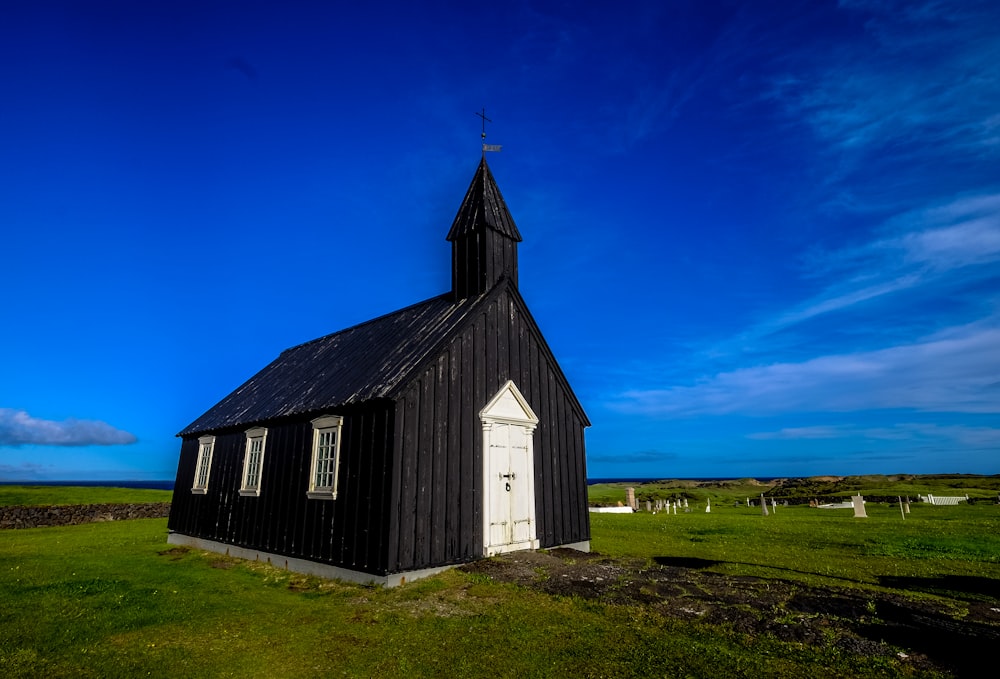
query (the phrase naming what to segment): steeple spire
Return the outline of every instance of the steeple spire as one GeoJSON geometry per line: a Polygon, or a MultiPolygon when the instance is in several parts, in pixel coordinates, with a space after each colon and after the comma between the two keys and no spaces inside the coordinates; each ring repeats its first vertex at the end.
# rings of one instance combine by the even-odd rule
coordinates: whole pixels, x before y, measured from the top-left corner
{"type": "Polygon", "coordinates": [[[512,218],[486,161],[484,154],[446,239],[452,243],[453,263],[453,293],[456,300],[481,294],[492,287],[504,276],[517,285],[517,244],[522,238],[512,218]]]}

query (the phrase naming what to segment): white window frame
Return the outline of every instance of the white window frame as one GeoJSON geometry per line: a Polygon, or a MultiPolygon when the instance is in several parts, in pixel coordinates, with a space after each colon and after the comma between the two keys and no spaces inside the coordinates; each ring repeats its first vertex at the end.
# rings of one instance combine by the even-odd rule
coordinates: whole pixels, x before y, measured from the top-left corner
{"type": "Polygon", "coordinates": [[[215,435],[207,435],[199,438],[199,450],[195,467],[195,473],[191,492],[194,494],[206,494],[208,490],[211,470],[211,465],[214,449],[215,435]]]}
{"type": "Polygon", "coordinates": [[[259,497],[261,490],[263,466],[266,444],[267,429],[263,427],[250,428],[245,432],[246,440],[241,487],[238,494],[245,497],[259,497]],[[252,471],[256,471],[256,485],[250,485],[252,471]],[[256,470],[250,465],[255,454],[257,455],[256,470]]]}
{"type": "Polygon", "coordinates": [[[306,495],[311,499],[326,499],[335,500],[337,496],[341,436],[343,420],[342,416],[321,416],[311,421],[313,428],[313,438],[309,482],[309,488],[306,495]],[[328,444],[331,434],[334,438],[333,442],[328,444]],[[327,453],[326,457],[320,458],[321,453],[327,453]],[[317,483],[322,481],[329,481],[329,483],[317,483]]]}

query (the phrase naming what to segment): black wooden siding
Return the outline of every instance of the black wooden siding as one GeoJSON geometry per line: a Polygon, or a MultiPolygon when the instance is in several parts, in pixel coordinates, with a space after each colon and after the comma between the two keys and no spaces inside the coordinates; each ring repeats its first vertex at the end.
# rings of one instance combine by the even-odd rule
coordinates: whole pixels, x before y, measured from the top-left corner
{"type": "Polygon", "coordinates": [[[488,229],[457,238],[453,243],[453,288],[455,300],[459,300],[479,295],[490,289],[501,279],[505,277],[517,283],[518,270],[516,242],[488,229]]]}
{"type": "Polygon", "coordinates": [[[204,495],[192,494],[191,489],[199,445],[196,436],[184,438],[168,528],[181,534],[262,551],[329,564],[363,572],[382,575],[386,573],[386,548],[389,532],[389,516],[385,500],[390,492],[387,468],[393,437],[393,403],[382,399],[362,408],[314,414],[306,420],[264,424],[268,429],[259,497],[239,496],[246,438],[242,430],[216,434],[208,492],[204,495]],[[313,430],[309,420],[322,414],[344,415],[340,453],[337,500],[307,499],[313,430]]]}
{"type": "Polygon", "coordinates": [[[511,286],[504,286],[504,292],[492,298],[408,385],[396,408],[397,447],[394,452],[392,521],[397,525],[388,547],[389,570],[397,572],[478,559],[483,553],[482,516],[482,426],[478,413],[509,379],[513,380],[540,420],[534,435],[535,494],[538,538],[544,547],[590,540],[583,430],[588,423],[521,298],[511,286]]]}

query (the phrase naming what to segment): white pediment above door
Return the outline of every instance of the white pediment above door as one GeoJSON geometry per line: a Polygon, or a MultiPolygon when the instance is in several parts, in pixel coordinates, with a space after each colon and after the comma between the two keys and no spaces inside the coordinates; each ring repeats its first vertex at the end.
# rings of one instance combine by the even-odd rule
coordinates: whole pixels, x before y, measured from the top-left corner
{"type": "Polygon", "coordinates": [[[504,421],[522,423],[530,423],[533,429],[539,420],[515,385],[513,381],[508,381],[483,409],[480,413],[480,418],[484,421],[504,421]]]}

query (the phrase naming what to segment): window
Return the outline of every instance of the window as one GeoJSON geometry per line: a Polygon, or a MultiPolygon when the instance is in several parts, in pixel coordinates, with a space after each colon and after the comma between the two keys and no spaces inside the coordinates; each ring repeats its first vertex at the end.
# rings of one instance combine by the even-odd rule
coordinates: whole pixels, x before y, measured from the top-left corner
{"type": "Polygon", "coordinates": [[[250,429],[246,433],[246,445],[244,461],[242,486],[239,491],[240,496],[260,496],[261,477],[267,429],[259,427],[250,429]]]}
{"type": "Polygon", "coordinates": [[[199,438],[199,452],[196,464],[195,477],[192,489],[192,493],[197,494],[207,494],[215,436],[204,436],[199,438]]]}
{"type": "Polygon", "coordinates": [[[312,421],[314,432],[308,497],[315,499],[336,499],[339,457],[340,433],[343,419],[338,416],[323,416],[312,421]]]}

